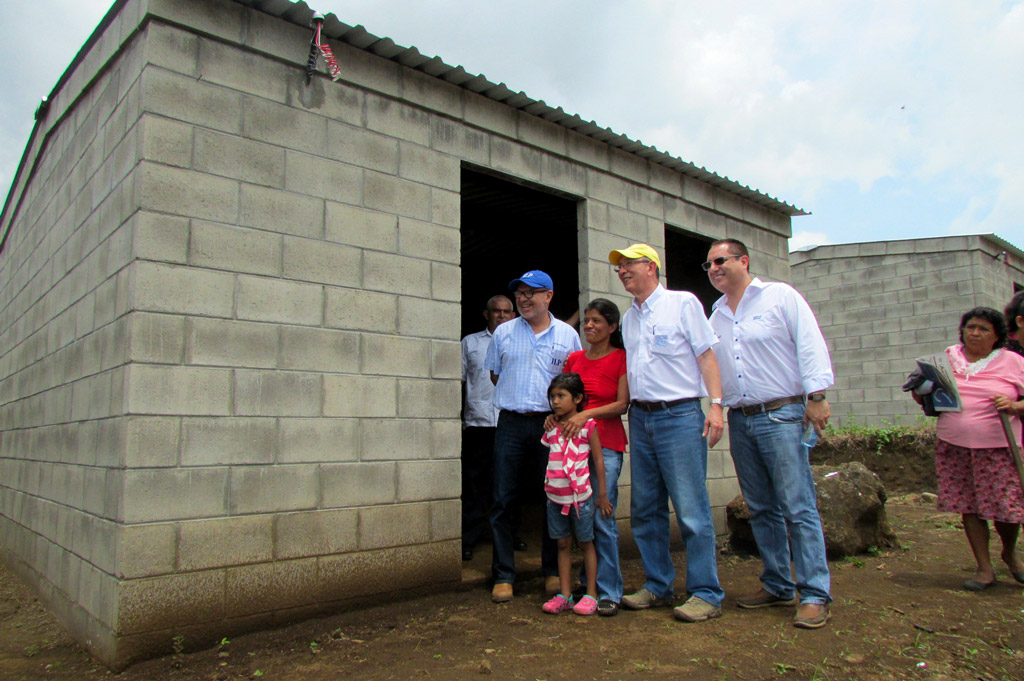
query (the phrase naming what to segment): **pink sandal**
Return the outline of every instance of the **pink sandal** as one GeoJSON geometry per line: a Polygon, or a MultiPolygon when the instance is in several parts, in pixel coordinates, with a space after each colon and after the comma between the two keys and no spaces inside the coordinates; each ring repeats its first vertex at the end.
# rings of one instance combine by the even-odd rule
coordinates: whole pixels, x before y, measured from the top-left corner
{"type": "Polygon", "coordinates": [[[546,613],[551,614],[558,614],[572,607],[573,605],[573,600],[571,596],[567,599],[562,594],[557,594],[542,606],[542,610],[546,613]]]}
{"type": "Polygon", "coordinates": [[[596,613],[598,608],[598,602],[592,597],[585,594],[573,608],[573,612],[578,615],[590,616],[596,613]]]}

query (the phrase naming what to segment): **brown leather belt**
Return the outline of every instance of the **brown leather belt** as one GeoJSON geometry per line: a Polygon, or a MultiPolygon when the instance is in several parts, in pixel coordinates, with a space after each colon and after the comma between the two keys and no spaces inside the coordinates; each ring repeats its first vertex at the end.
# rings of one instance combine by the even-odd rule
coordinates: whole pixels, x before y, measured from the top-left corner
{"type": "Polygon", "coordinates": [[[635,407],[647,412],[655,412],[665,410],[684,403],[699,400],[699,396],[669,401],[664,401],[648,402],[636,400],[631,401],[631,406],[635,407]]]}
{"type": "Polygon", "coordinates": [[[803,395],[797,396],[789,396],[766,402],[761,404],[737,407],[745,416],[750,416],[775,410],[790,404],[804,403],[805,399],[803,395]]]}

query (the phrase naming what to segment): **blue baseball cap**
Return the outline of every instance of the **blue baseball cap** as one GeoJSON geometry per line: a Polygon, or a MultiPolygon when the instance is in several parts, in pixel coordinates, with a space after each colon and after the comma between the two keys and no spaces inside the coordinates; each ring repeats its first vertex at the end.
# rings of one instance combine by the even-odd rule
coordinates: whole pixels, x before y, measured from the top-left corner
{"type": "Polygon", "coordinates": [[[553,290],[553,282],[550,276],[544,272],[539,270],[531,270],[522,275],[521,277],[510,282],[509,289],[515,290],[520,282],[532,288],[553,290]]]}

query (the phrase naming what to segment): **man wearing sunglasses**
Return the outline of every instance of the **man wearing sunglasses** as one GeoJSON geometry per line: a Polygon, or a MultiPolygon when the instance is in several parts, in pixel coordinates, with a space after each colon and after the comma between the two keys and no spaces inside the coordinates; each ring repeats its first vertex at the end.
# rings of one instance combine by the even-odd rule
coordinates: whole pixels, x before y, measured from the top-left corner
{"type": "Polygon", "coordinates": [[[724,294],[714,305],[710,321],[720,342],[715,347],[722,378],[725,405],[729,407],[730,446],[740,486],[750,511],[752,529],[763,560],[762,589],[736,600],[741,609],[795,605],[795,591],[800,592],[800,605],[794,618],[794,626],[813,629],[823,627],[829,619],[830,578],[814,484],[808,459],[809,448],[800,441],[809,422],[819,433],[826,425],[831,412],[824,391],[834,383],[827,346],[810,307],[797,291],[785,283],[764,282],[749,275],[750,258],[745,244],[732,238],[714,242],[703,265],[713,286],[724,294]],[[791,578],[790,561],[795,565],[796,582],[791,578]]]}
{"type": "Polygon", "coordinates": [[[622,604],[630,610],[672,605],[675,574],[669,548],[669,498],[673,504],[686,549],[686,589],[691,597],[672,612],[677,619],[697,623],[720,616],[724,594],[717,576],[715,534],[706,486],[707,448],[717,444],[723,433],[720,378],[712,345],[717,341],[697,298],[690,292],[666,290],[659,282],[660,260],[656,251],[645,243],[610,252],[609,259],[626,291],[635,299],[621,321],[627,358],[627,379],[631,400],[629,412],[631,490],[631,525],[646,574],[646,583],[635,593],[623,597],[622,604]],[[699,399],[707,395],[713,399],[705,417],[699,399]]]}
{"type": "MultiPolygon", "coordinates": [[[[516,574],[512,525],[512,506],[521,493],[520,480],[533,481],[540,490],[549,451],[541,441],[544,421],[550,410],[547,394],[550,381],[562,371],[569,353],[582,349],[578,333],[569,325],[554,318],[549,309],[553,294],[553,282],[549,275],[539,270],[532,270],[509,283],[520,317],[496,327],[484,362],[495,386],[494,405],[499,411],[494,443],[493,504],[490,517],[493,540],[492,570],[494,581],[491,600],[497,603],[511,601],[516,574]]],[[[545,522],[542,540],[542,567],[547,591],[559,589],[556,543],[550,538],[545,522]]]]}

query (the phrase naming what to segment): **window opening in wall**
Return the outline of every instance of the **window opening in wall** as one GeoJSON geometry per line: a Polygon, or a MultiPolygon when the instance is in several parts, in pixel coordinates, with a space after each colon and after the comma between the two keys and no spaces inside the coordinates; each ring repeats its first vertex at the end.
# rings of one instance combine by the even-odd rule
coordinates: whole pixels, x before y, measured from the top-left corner
{"type": "Polygon", "coordinates": [[[665,239],[665,272],[668,288],[672,290],[686,290],[696,295],[704,307],[706,315],[710,316],[712,304],[722,295],[710,284],[707,274],[700,266],[704,262],[713,239],[666,224],[664,233],[665,239]]]}

